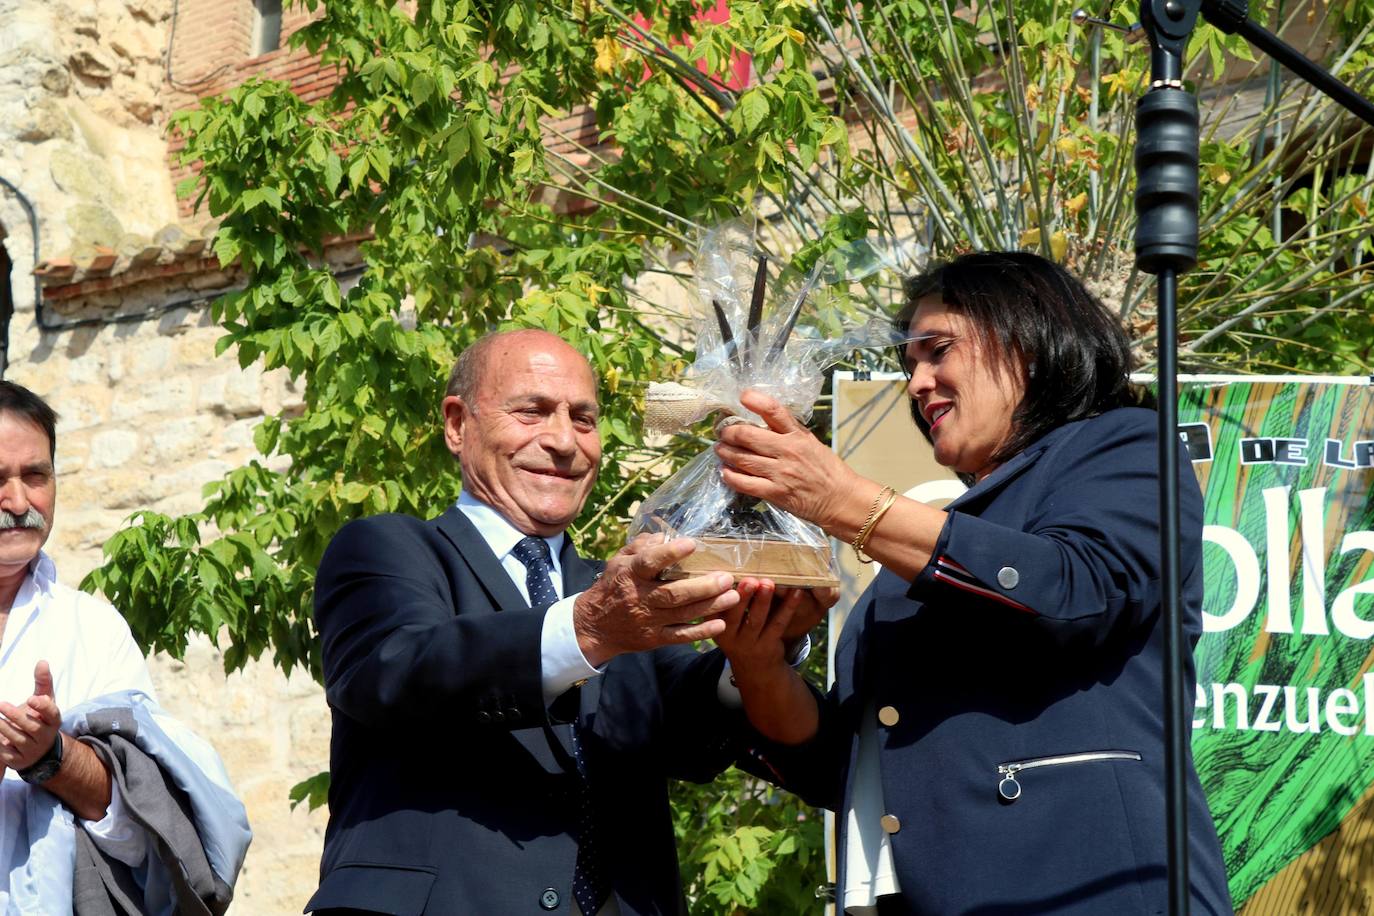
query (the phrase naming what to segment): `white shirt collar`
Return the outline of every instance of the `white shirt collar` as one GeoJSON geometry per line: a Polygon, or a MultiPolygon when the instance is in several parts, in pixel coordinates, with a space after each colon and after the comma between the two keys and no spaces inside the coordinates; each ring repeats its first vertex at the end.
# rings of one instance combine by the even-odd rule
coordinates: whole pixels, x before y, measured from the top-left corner
{"type": "MultiPolygon", "coordinates": [[[[503,560],[526,535],[510,523],[500,512],[479,500],[466,491],[460,491],[456,505],[474,525],[498,559],[503,560]]],[[[555,536],[544,538],[550,549],[555,573],[561,573],[560,554],[566,537],[565,533],[561,532],[555,536]]]]}
{"type": "Polygon", "coordinates": [[[30,575],[37,589],[42,592],[50,595],[57,580],[57,576],[54,561],[42,550],[30,565],[30,575]]]}

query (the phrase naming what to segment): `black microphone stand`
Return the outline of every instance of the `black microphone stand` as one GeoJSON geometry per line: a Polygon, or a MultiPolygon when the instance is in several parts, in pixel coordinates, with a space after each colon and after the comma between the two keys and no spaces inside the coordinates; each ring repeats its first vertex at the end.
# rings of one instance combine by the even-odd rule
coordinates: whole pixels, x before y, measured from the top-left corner
{"type": "Polygon", "coordinates": [[[1157,275],[1157,372],[1160,476],[1161,574],[1164,669],[1164,744],[1166,783],[1169,914],[1189,913],[1187,797],[1187,756],[1190,722],[1184,715],[1184,641],[1180,603],[1179,516],[1179,464],[1177,430],[1177,276],[1195,266],[1198,240],[1199,150],[1197,100],[1182,84],[1183,55],[1199,11],[1197,0],[1141,0],[1141,23],[1151,47],[1151,81],[1149,90],[1137,103],[1136,265],[1140,270],[1157,275]]]}
{"type": "Polygon", "coordinates": [[[1199,14],[1227,34],[1237,32],[1365,121],[1374,125],[1374,106],[1272,34],[1249,20],[1247,0],[1141,0],[1140,22],[1151,48],[1151,80],[1149,90],[1137,103],[1136,267],[1157,277],[1159,437],[1164,673],[1166,786],[1169,914],[1186,916],[1190,909],[1188,870],[1187,769],[1190,722],[1183,701],[1189,686],[1184,681],[1186,646],[1182,630],[1179,547],[1179,459],[1177,435],[1177,277],[1196,265],[1198,237],[1198,109],[1196,98],[1182,85],[1183,53],[1199,14]]]}

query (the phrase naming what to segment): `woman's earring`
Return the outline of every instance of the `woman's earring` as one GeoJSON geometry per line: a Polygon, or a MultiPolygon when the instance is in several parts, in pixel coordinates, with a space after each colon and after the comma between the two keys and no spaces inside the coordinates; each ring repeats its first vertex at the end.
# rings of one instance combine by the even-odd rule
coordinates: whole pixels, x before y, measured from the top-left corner
{"type": "Polygon", "coordinates": [[[1036,374],[1036,364],[1032,361],[1027,368],[1027,377],[1033,379],[1036,374]]]}

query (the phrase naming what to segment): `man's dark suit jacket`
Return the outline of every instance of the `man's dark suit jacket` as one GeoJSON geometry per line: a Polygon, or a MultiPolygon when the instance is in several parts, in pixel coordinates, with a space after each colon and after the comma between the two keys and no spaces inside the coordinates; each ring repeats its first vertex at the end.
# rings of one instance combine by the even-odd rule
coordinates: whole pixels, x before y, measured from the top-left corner
{"type": "MultiPolygon", "coordinates": [[[[570,754],[569,727],[546,712],[541,685],[542,609],[530,609],[480,534],[457,508],[429,522],[392,514],[354,521],[338,532],[323,557],[316,583],[315,618],[321,635],[326,696],[332,711],[330,811],[319,886],[306,911],[342,907],[396,914],[528,914],[575,912],[571,889],[575,858],[575,766],[570,754]]],[[[615,657],[600,676],[558,698],[554,709],[579,721],[583,753],[599,821],[599,844],[623,914],[685,913],[665,781],[671,777],[707,781],[730,764],[734,752],[726,715],[715,696],[724,657],[681,646],[615,657]]],[[[586,590],[602,566],[580,559],[567,541],[560,556],[565,596],[586,590]]]]}

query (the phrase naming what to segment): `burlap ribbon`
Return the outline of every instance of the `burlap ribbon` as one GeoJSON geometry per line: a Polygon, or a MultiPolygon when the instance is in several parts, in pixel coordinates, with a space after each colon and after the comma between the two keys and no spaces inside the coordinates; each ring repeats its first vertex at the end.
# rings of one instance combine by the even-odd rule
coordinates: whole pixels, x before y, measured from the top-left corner
{"type": "Polygon", "coordinates": [[[644,422],[646,429],[655,432],[672,434],[683,430],[717,410],[729,409],[729,405],[692,387],[676,382],[651,382],[645,396],[644,422]]]}

